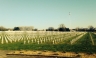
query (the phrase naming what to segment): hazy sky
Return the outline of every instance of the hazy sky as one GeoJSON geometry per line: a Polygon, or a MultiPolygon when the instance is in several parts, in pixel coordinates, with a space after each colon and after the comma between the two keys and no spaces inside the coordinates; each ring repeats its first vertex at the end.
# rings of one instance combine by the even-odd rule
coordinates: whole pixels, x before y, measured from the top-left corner
{"type": "Polygon", "coordinates": [[[50,27],[59,28],[57,27],[61,24],[64,24],[65,26],[70,28],[81,27],[88,27],[90,25],[94,25],[92,26],[96,27],[96,0],[0,0],[0,25],[8,28],[12,28],[16,26],[34,26],[36,28],[40,29],[44,29],[50,27]],[[70,26],[70,22],[71,20],[71,24],[70,26]],[[70,11],[70,16],[69,14],[70,11]]]}

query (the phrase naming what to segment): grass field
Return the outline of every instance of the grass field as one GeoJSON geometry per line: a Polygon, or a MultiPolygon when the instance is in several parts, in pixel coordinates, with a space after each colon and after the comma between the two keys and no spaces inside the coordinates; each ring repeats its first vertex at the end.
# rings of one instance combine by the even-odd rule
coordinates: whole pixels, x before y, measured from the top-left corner
{"type": "Polygon", "coordinates": [[[4,32],[0,32],[0,49],[3,50],[45,50],[54,51],[69,52],[76,52],[76,53],[80,52],[95,53],[96,53],[96,34],[92,32],[51,32],[39,31],[35,32],[29,31],[31,32],[25,31],[6,31],[4,32]]]}

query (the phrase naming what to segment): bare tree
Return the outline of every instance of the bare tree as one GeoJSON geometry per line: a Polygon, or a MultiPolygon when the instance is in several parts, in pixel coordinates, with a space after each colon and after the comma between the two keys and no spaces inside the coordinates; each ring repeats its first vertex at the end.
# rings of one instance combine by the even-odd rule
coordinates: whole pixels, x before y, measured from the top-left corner
{"type": "Polygon", "coordinates": [[[19,27],[21,31],[32,31],[33,30],[33,26],[21,26],[19,27]]]}
{"type": "Polygon", "coordinates": [[[50,27],[49,26],[48,31],[54,31],[54,27],[50,27]]]}
{"type": "Polygon", "coordinates": [[[87,27],[89,28],[87,29],[93,29],[95,28],[91,25],[87,27]]]}
{"type": "Polygon", "coordinates": [[[64,24],[60,24],[59,28],[66,28],[64,24]]]}
{"type": "Polygon", "coordinates": [[[64,24],[60,24],[58,30],[61,31],[66,31],[66,28],[64,24]]]}
{"type": "Polygon", "coordinates": [[[91,25],[89,26],[88,27],[89,31],[94,31],[94,27],[91,25]]]}
{"type": "Polygon", "coordinates": [[[79,27],[76,27],[76,31],[79,31],[79,27]]]}
{"type": "Polygon", "coordinates": [[[0,31],[6,31],[7,29],[5,27],[1,26],[0,27],[0,31]]]}

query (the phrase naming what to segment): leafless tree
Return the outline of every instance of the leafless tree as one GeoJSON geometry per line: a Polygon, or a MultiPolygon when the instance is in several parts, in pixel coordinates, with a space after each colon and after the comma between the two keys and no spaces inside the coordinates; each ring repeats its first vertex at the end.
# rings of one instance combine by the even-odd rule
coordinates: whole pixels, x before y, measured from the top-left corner
{"type": "Polygon", "coordinates": [[[59,28],[66,28],[64,24],[60,24],[59,28]]]}
{"type": "Polygon", "coordinates": [[[33,30],[33,26],[23,26],[19,27],[21,31],[32,31],[33,30]]]}
{"type": "Polygon", "coordinates": [[[7,29],[5,27],[1,26],[0,27],[0,31],[6,31],[7,29]]]}
{"type": "Polygon", "coordinates": [[[95,28],[91,25],[87,27],[89,28],[87,29],[93,29],[95,28]]]}
{"type": "Polygon", "coordinates": [[[93,26],[91,25],[89,26],[88,27],[89,31],[94,31],[95,30],[93,26]]]}
{"type": "Polygon", "coordinates": [[[76,31],[79,31],[79,27],[76,27],[76,31]]]}

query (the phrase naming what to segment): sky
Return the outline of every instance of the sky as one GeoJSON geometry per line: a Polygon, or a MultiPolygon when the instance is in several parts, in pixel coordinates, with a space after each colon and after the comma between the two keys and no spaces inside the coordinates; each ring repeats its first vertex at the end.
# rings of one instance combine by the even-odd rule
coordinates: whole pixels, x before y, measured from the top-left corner
{"type": "Polygon", "coordinates": [[[34,28],[43,29],[47,29],[45,28],[51,27],[58,28],[60,24],[64,24],[66,27],[71,28],[77,28],[75,27],[85,28],[89,26],[90,25],[94,26],[95,28],[96,26],[96,0],[0,0],[0,26],[3,26],[7,28],[13,28],[17,26],[34,26],[34,28]],[[69,14],[70,12],[70,16],[69,14]]]}

